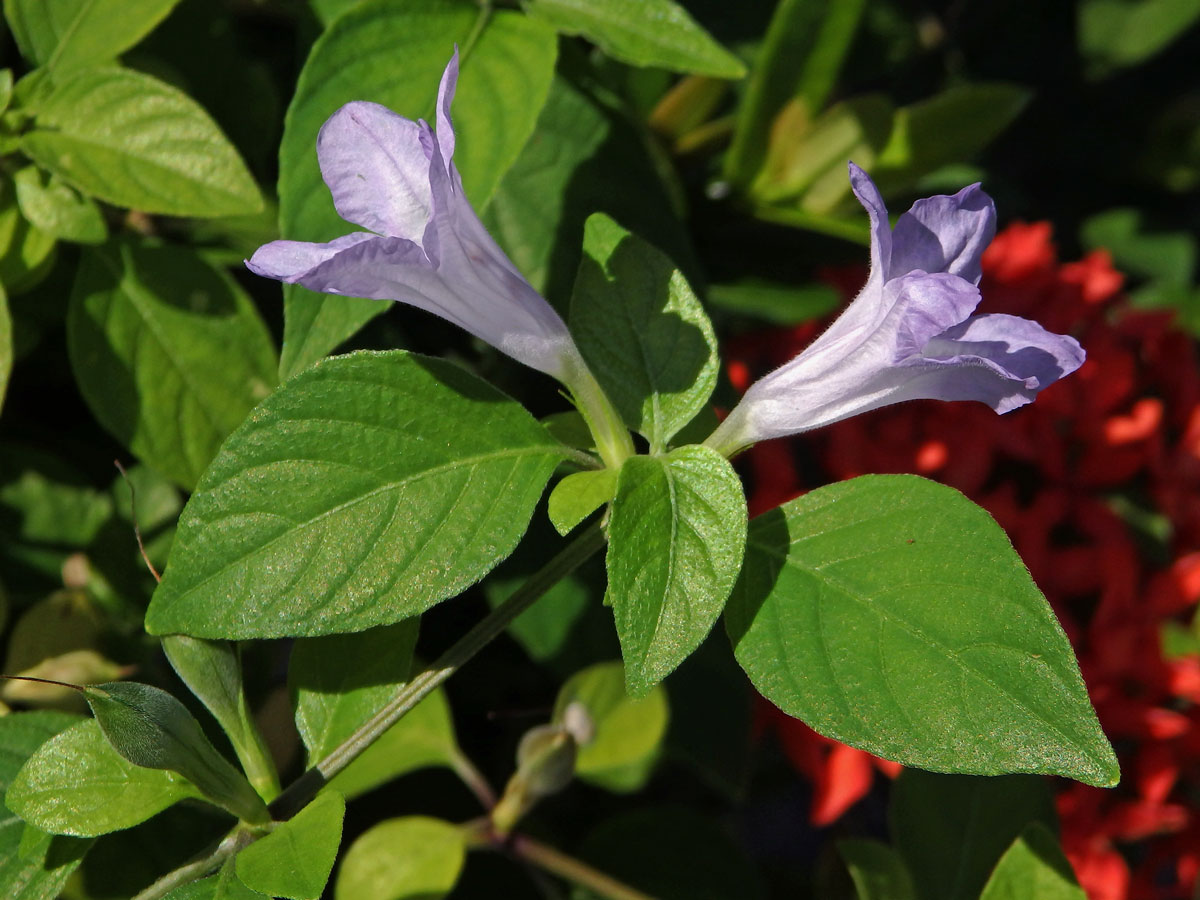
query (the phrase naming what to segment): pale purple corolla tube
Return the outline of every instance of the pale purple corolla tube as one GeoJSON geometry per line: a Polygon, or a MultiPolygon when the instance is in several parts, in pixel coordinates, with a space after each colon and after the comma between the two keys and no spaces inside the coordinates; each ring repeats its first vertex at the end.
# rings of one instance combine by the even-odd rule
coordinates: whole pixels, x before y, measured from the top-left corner
{"type": "Polygon", "coordinates": [[[976,183],[951,196],[941,195],[917,201],[892,230],[880,192],[864,170],[849,163],[852,189],[869,214],[871,227],[871,271],[866,285],[834,323],[797,357],[757,381],[705,443],[728,457],[761,440],[796,434],[887,405],[913,399],[976,400],[1003,414],[1032,401],[1040,390],[1079,368],[1085,353],[1074,338],[1049,332],[1033,321],[1005,314],[971,315],[979,302],[980,258],[995,232],[995,210],[991,200],[976,183]]]}
{"type": "Polygon", "coordinates": [[[370,231],[350,233],[325,244],[280,240],[261,246],[246,264],[256,274],[326,293],[402,302],[429,311],[457,325],[524,364],[569,383],[582,361],[563,320],[523,277],[484,228],[464,194],[461,179],[453,162],[455,135],[449,112],[459,73],[457,49],[442,75],[436,106],[436,131],[424,121],[413,122],[378,104],[358,100],[342,106],[323,125],[317,139],[318,161],[339,216],[370,231]]]}

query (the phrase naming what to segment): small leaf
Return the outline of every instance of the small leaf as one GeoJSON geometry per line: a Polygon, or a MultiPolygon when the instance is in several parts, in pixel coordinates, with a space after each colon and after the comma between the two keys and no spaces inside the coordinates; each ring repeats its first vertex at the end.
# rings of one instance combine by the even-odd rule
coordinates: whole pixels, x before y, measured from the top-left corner
{"type": "Polygon", "coordinates": [[[293,646],[288,671],[289,690],[293,693],[297,727],[307,749],[309,767],[320,761],[385,704],[410,675],[414,647],[418,635],[419,619],[413,618],[393,625],[376,627],[363,632],[297,640],[293,646]]]}
{"type": "Polygon", "coordinates": [[[331,780],[328,787],[349,799],[370,791],[400,776],[421,768],[432,766],[454,767],[456,760],[461,754],[457,744],[449,705],[443,691],[439,689],[428,696],[349,764],[346,768],[331,780]]]}
{"type": "MultiPolygon", "coordinates": [[[[337,215],[318,168],[315,144],[319,128],[338,107],[352,100],[375,101],[411,119],[432,118],[439,78],[456,44],[462,48],[460,78],[452,112],[457,139],[455,162],[462,175],[466,196],[478,211],[484,208],[505,170],[513,163],[534,127],[553,75],[557,41],[551,28],[511,10],[485,10],[472,0],[369,0],[347,10],[317,39],[301,72],[287,115],[279,159],[280,233],[287,239],[327,241],[354,229],[337,215]]],[[[379,301],[317,295],[297,286],[286,286],[284,342],[280,371],[283,378],[297,373],[335,348],[390,305],[379,301]]]]}
{"type": "Polygon", "coordinates": [[[92,837],[128,828],[145,820],[182,799],[200,795],[187,780],[172,772],[136,766],[120,756],[105,737],[96,721],[89,719],[77,723],[48,741],[24,764],[10,785],[5,800],[7,807],[26,821],[45,831],[81,837],[92,837]]]}
{"type": "Polygon", "coordinates": [[[609,469],[577,472],[564,477],[553,489],[548,500],[548,516],[560,535],[566,535],[598,508],[612,500],[616,490],[617,471],[609,469]]]}
{"type": "Polygon", "coordinates": [[[823,734],[889,759],[934,770],[976,773],[1043,772],[1065,775],[1090,784],[1112,786],[1119,777],[1117,762],[1093,712],[1068,640],[1004,533],[989,515],[953,489],[913,476],[865,476],[816,490],[753,520],[742,575],[727,609],[726,623],[739,663],[768,700],[823,734]]]}
{"type": "Polygon", "coordinates": [[[915,900],[916,896],[911,877],[900,854],[891,847],[881,842],[872,840],[843,840],[837,842],[837,848],[850,873],[856,889],[858,900],[915,900]]]}
{"type": "Polygon", "coordinates": [[[465,847],[461,828],[441,820],[422,816],[409,816],[384,821],[372,827],[354,841],[343,858],[335,886],[334,900],[438,900],[453,890],[465,860],[465,847]]]}
{"type": "Polygon", "coordinates": [[[722,611],[741,567],[746,535],[746,504],[740,481],[727,461],[710,448],[694,445],[678,449],[663,457],[632,457],[622,467],[612,507],[606,563],[608,575],[607,598],[612,605],[626,669],[626,686],[633,696],[641,696],[676,667],[704,640],[722,611]]]}
{"type": "Polygon", "coordinates": [[[203,795],[245,821],[262,824],[270,819],[263,802],[246,780],[209,742],[199,723],[174,696],[153,686],[131,682],[112,682],[83,688],[83,692],[105,736],[120,755],[136,766],[177,772],[197,787],[203,795]]]}
{"type": "Polygon", "coordinates": [[[739,59],[723,47],[689,15],[683,7],[670,0],[526,0],[526,10],[532,17],[543,20],[565,34],[585,36],[615,59],[634,65],[727,78],[742,78],[746,69],[739,59]]]}
{"type": "Polygon", "coordinates": [[[226,860],[218,874],[191,883],[175,889],[165,896],[162,900],[266,900],[264,895],[250,889],[236,876],[236,857],[226,860]]]}
{"type": "Polygon", "coordinates": [[[225,443],[183,511],[171,560],[146,615],[151,633],[181,632],[203,637],[241,638],[316,635],[355,631],[408,618],[475,583],[511,551],[526,529],[542,489],[565,450],[518,404],[453,364],[398,352],[353,354],[319,363],[277,389],[225,443]]]}
{"type": "Polygon", "coordinates": [[[702,408],[715,386],[718,367],[715,338],[710,321],[684,277],[666,256],[601,213],[588,217],[584,235],[584,254],[572,294],[570,325],[582,354],[628,426],[648,438],[653,453],[664,450],[672,436],[702,408]]]}
{"type": "Polygon", "coordinates": [[[274,385],[276,364],[269,332],[250,299],[225,271],[215,268],[192,250],[168,246],[153,247],[124,243],[85,251],[73,289],[67,318],[68,346],[72,367],[85,400],[102,425],[141,459],[185,488],[192,489],[220,445],[274,385]]]}
{"type": "Polygon", "coordinates": [[[4,0],[4,13],[24,57],[35,65],[52,67],[59,71],[72,67],[93,65],[113,59],[137,43],[167,15],[179,0],[4,0]]]}
{"type": "Polygon", "coordinates": [[[343,798],[336,791],[324,791],[290,820],[278,824],[269,834],[245,848],[236,856],[236,875],[249,888],[272,897],[287,898],[291,900],[318,900],[329,878],[340,845],[345,806],[343,798]]]}
{"type": "Polygon", "coordinates": [[[1080,887],[1070,863],[1065,856],[1055,835],[1042,824],[1035,823],[1023,831],[1001,858],[984,888],[979,900],[1025,900],[1030,897],[1039,900],[1086,900],[1087,895],[1080,887]]]}
{"type": "Polygon", "coordinates": [[[36,104],[34,128],[21,137],[21,149],[36,162],[82,192],[119,206],[177,216],[218,216],[253,213],[263,205],[256,184],[235,149],[204,110],[185,94],[150,76],[130,70],[110,67],[78,70],[56,79],[36,104]]]}
{"type": "Polygon", "coordinates": [[[17,202],[24,217],[37,227],[55,238],[87,244],[103,243],[108,236],[107,226],[96,204],[53,176],[48,176],[35,166],[26,166],[14,175],[17,202]]]}
{"type": "Polygon", "coordinates": [[[555,702],[554,721],[561,721],[572,702],[582,703],[595,729],[592,739],[579,747],[575,762],[575,773],[580,779],[617,792],[636,791],[647,781],[660,752],[667,729],[669,714],[667,695],[661,685],[655,687],[642,699],[633,699],[625,693],[622,665],[618,662],[596,664],[575,674],[561,688],[555,702]]]}
{"type": "Polygon", "coordinates": [[[0,177],[0,283],[10,297],[36,285],[52,265],[56,241],[52,236],[34,226],[22,215],[16,202],[15,189],[10,179],[0,177]]]}

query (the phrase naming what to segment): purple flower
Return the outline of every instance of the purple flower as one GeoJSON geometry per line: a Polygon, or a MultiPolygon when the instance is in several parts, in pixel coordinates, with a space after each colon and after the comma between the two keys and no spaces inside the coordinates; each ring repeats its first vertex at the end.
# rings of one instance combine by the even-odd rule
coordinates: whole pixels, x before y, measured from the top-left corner
{"type": "Polygon", "coordinates": [[[1050,333],[1032,321],[1007,314],[971,315],[979,302],[980,257],[995,232],[994,204],[976,183],[951,196],[940,195],[916,202],[891,229],[883,200],[869,176],[851,162],[849,167],[852,189],[869,214],[871,225],[871,272],[865,287],[837,320],[800,355],[755,383],[706,443],[729,456],[758,441],[802,432],[886,405],[912,399],[978,400],[1002,414],[1032,401],[1039,391],[1080,367],[1085,352],[1072,337],[1050,333]]]}
{"type": "Polygon", "coordinates": [[[459,326],[521,362],[570,384],[578,380],[582,361],[562,319],[527,282],[487,232],[464,195],[461,179],[452,160],[456,140],[449,112],[459,74],[457,49],[442,75],[436,109],[436,132],[424,121],[413,122],[380,105],[361,101],[347,103],[331,116],[318,133],[317,152],[323,178],[331,191],[335,208],[341,217],[370,231],[351,233],[324,244],[279,240],[260,247],[246,264],[256,274],[326,293],[400,301],[429,311],[459,326]]]}

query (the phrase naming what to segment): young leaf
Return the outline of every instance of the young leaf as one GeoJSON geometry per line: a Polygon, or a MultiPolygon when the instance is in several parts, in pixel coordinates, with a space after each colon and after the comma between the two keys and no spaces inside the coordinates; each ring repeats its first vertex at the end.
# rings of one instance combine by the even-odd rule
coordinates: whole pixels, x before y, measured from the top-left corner
{"type": "Polygon", "coordinates": [[[329,787],[349,799],[370,791],[400,776],[424,767],[443,766],[453,768],[461,754],[457,744],[450,709],[444,692],[439,689],[428,696],[355,759],[329,782],[329,787]]]}
{"type": "Polygon", "coordinates": [[[632,696],[642,696],[677,666],[704,640],[722,611],[741,567],[746,535],[746,504],[741,484],[728,461],[709,448],[693,444],[661,457],[638,456],[627,460],[621,470],[612,507],[606,563],[608,575],[607,597],[612,607],[625,663],[627,687],[632,696]]]}
{"type": "Polygon", "coordinates": [[[74,67],[87,66],[112,60],[137,43],[167,15],[179,0],[4,0],[4,13],[23,56],[34,65],[52,67],[59,71],[74,67]]]}
{"type": "Polygon", "coordinates": [[[933,770],[975,773],[1048,772],[1107,787],[1120,778],[1116,759],[1097,722],[1067,638],[1006,536],[988,514],[952,489],[914,476],[866,476],[818,489],[753,521],[742,575],[727,609],[726,624],[739,662],[763,696],[823,734],[884,757],[933,770]]]}
{"type": "Polygon", "coordinates": [[[559,535],[566,535],[598,508],[612,499],[616,491],[617,471],[610,469],[577,472],[563,478],[553,489],[548,500],[548,515],[559,535]]]}
{"type": "Polygon", "coordinates": [[[21,768],[9,786],[5,801],[7,807],[27,822],[47,832],[83,837],[93,837],[136,825],[182,799],[200,795],[187,780],[172,772],[136,766],[120,756],[108,741],[95,720],[89,719],[77,723],[44,743],[21,768]]]}
{"type": "Polygon", "coordinates": [[[52,236],[31,224],[21,213],[16,201],[15,190],[10,178],[0,178],[0,281],[9,297],[32,287],[38,283],[52,264],[56,241],[52,236]]]}
{"type": "Polygon", "coordinates": [[[684,277],[667,257],[602,213],[589,216],[584,231],[584,252],[572,295],[570,327],[583,355],[628,426],[646,436],[654,453],[664,450],[672,436],[692,419],[709,398],[716,383],[718,367],[715,338],[710,321],[684,277]]]}
{"type": "Polygon", "coordinates": [[[741,78],[745,73],[745,67],[739,59],[723,47],[689,15],[685,9],[671,0],[526,0],[526,10],[533,17],[545,21],[562,33],[586,37],[615,59],[637,66],[653,67],[725,78],[741,78]]]}
{"type": "Polygon", "coordinates": [[[521,406],[453,364],[398,352],[356,354],[330,359],[300,374],[274,392],[226,442],[183,511],[172,557],[147,613],[146,624],[151,633],[180,632],[212,638],[307,636],[355,631],[411,617],[473,584],[510,553],[526,529],[544,485],[565,451],[521,406]]]}
{"type": "Polygon", "coordinates": [[[278,824],[272,832],[243,849],[236,857],[236,875],[249,888],[272,897],[287,898],[291,900],[317,900],[321,896],[333,867],[341,837],[345,806],[343,798],[334,791],[324,791],[291,819],[278,824]]]}
{"type": "Polygon", "coordinates": [[[168,215],[210,217],[255,213],[263,204],[256,184],[235,149],[203,109],[182,92],[146,74],[116,67],[80,69],[56,79],[36,103],[34,128],[22,135],[20,148],[36,162],[82,192],[119,206],[168,215]]]}
{"type": "Polygon", "coordinates": [[[575,763],[575,773],[581,779],[613,791],[632,792],[645,784],[658,757],[667,729],[669,711],[666,691],[661,685],[655,686],[643,699],[634,699],[625,694],[623,665],[619,661],[594,665],[575,674],[561,688],[555,702],[554,721],[561,722],[570,703],[577,702],[583,705],[594,728],[593,738],[579,747],[575,763]]]}
{"type": "Polygon", "coordinates": [[[171,666],[196,697],[201,701],[218,722],[228,737],[249,780],[259,794],[269,802],[278,792],[278,778],[265,743],[254,721],[243,690],[241,661],[237,647],[229,642],[202,640],[179,634],[163,637],[162,647],[171,666]]]}
{"type": "MultiPolygon", "coordinates": [[[[438,77],[456,44],[462,48],[460,81],[453,107],[457,141],[455,163],[462,174],[466,195],[478,211],[484,208],[504,171],[512,164],[533,129],[553,75],[557,41],[551,28],[510,10],[483,10],[472,0],[408,0],[400,5],[388,0],[368,0],[338,17],[314,45],[301,73],[287,115],[280,153],[280,231],[288,239],[325,241],[346,233],[346,224],[337,216],[319,170],[314,146],[318,130],[332,112],[351,99],[378,102],[411,119],[433,116],[438,77]]],[[[378,301],[314,295],[297,286],[285,286],[285,342],[279,371],[286,378],[321,358],[390,305],[378,301]]]]}
{"type": "Polygon", "coordinates": [[[297,727],[308,752],[308,764],[312,766],[324,758],[381,707],[409,677],[419,624],[417,617],[393,625],[376,627],[363,632],[297,640],[293,646],[288,671],[289,690],[293,693],[297,727]]]}
{"type": "Polygon", "coordinates": [[[356,839],[343,858],[335,885],[334,900],[439,900],[454,889],[466,856],[462,829],[443,820],[420,816],[409,816],[380,822],[356,839]]]}
{"type": "Polygon", "coordinates": [[[979,900],[1025,900],[1030,897],[1039,900],[1086,900],[1087,895],[1080,887],[1070,863],[1065,856],[1055,835],[1042,824],[1036,823],[1026,828],[1001,858],[984,888],[979,900]]]}
{"type": "MultiPolygon", "coordinates": [[[[0,825],[0,895],[9,900],[50,900],[60,894],[67,880],[91,844],[91,840],[49,835],[13,816],[6,815],[0,825]]],[[[11,713],[0,718],[0,805],[4,804],[4,794],[24,762],[48,740],[80,720],[78,716],[52,711],[11,713]]]]}
{"type": "Polygon", "coordinates": [[[837,848],[850,873],[856,889],[858,900],[917,900],[911,877],[902,858],[897,851],[882,842],[871,840],[842,840],[837,843],[837,848]]]}
{"type": "Polygon", "coordinates": [[[83,692],[105,736],[120,755],[136,766],[177,772],[197,787],[203,795],[245,821],[261,824],[271,819],[263,802],[246,780],[209,742],[200,725],[183,704],[170,694],[152,686],[133,682],[112,682],[85,686],[83,692]]]}
{"type": "Polygon", "coordinates": [[[249,298],[228,275],[189,249],[168,246],[152,247],[123,243],[85,251],[72,293],[67,322],[69,354],[82,394],[99,421],[144,461],[185,488],[192,489],[224,439],[274,386],[276,363],[269,333],[249,298]]]}
{"type": "Polygon", "coordinates": [[[1053,829],[1057,823],[1052,799],[1045,779],[1025,775],[989,778],[932,774],[911,769],[903,772],[893,788],[889,813],[890,828],[895,846],[903,857],[921,900],[976,900],[990,872],[1007,848],[1032,822],[1053,829]]]}
{"type": "Polygon", "coordinates": [[[56,238],[87,244],[103,243],[107,237],[107,226],[99,209],[93,201],[80,195],[70,187],[53,176],[48,176],[35,166],[26,166],[14,174],[17,203],[24,217],[41,230],[56,238]]]}

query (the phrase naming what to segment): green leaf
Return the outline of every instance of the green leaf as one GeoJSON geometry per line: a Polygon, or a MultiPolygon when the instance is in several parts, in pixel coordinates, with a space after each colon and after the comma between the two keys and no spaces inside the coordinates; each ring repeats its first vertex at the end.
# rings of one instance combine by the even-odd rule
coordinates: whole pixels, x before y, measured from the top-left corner
{"type": "Polygon", "coordinates": [[[490,386],[450,363],[398,352],[357,353],[324,361],[282,385],[225,443],[183,511],[171,561],[147,611],[147,630],[233,639],[351,632],[411,617],[476,582],[512,551],[528,525],[541,491],[564,451],[522,407],[490,386]]]}
{"type": "MultiPolygon", "coordinates": [[[[904,771],[893,787],[889,812],[890,828],[894,843],[906,862],[921,900],[977,900],[988,876],[1003,853],[1032,822],[1052,829],[1057,826],[1052,797],[1044,779],[1029,776],[983,777],[939,775],[909,769],[904,771]]],[[[1040,898],[1040,894],[1030,893],[1023,896],[1040,898]]]]}
{"type": "Polygon", "coordinates": [[[1021,112],[1031,97],[1030,90],[1017,85],[1001,82],[958,85],[928,99],[896,110],[891,136],[870,171],[885,194],[908,188],[920,177],[946,164],[969,160],[1001,133],[1021,112]]]}
{"type": "Polygon", "coordinates": [[[21,149],[37,163],[83,193],[119,206],[168,215],[209,217],[252,213],[261,208],[262,200],[256,184],[235,149],[204,110],[181,91],[143,73],[112,67],[78,70],[57,78],[36,103],[34,128],[21,136],[21,149]]]}
{"type": "Polygon", "coordinates": [[[0,113],[7,111],[11,103],[13,95],[14,80],[12,71],[9,67],[0,71],[0,113]]]}
{"type": "Polygon", "coordinates": [[[1146,222],[1144,212],[1135,208],[1114,208],[1092,216],[1085,220],[1081,228],[1081,239],[1089,249],[1105,249],[1111,254],[1115,265],[1123,272],[1142,276],[1182,287],[1191,287],[1197,263],[1197,242],[1191,234],[1183,230],[1166,231],[1155,229],[1146,222]]]}
{"type": "Polygon", "coordinates": [[[11,783],[5,801],[9,809],[31,824],[47,832],[83,837],[92,837],[130,827],[145,820],[182,799],[199,796],[198,791],[185,779],[173,772],[136,766],[119,755],[106,738],[95,720],[89,719],[77,723],[49,740],[24,764],[11,783]]]}
{"type": "Polygon", "coordinates": [[[710,286],[706,298],[711,305],[731,313],[758,318],[770,324],[785,326],[800,324],[819,318],[836,310],[842,301],[836,289],[826,284],[789,285],[757,279],[745,280],[710,286]]]}
{"type": "Polygon", "coordinates": [[[287,898],[291,900],[319,900],[333,867],[341,837],[345,806],[343,798],[336,791],[322,791],[317,798],[289,820],[278,824],[269,834],[242,850],[236,857],[236,875],[249,888],[272,897],[287,898]]]}
{"type": "Polygon", "coordinates": [[[120,755],[135,765],[153,769],[177,772],[197,787],[203,795],[245,821],[261,824],[270,820],[266,807],[242,774],[229,763],[209,742],[199,723],[176,697],[153,686],[132,682],[112,682],[84,687],[83,692],[104,735],[120,755]]]}
{"type": "Polygon", "coordinates": [[[175,889],[165,896],[162,900],[264,900],[264,895],[250,889],[236,876],[236,857],[226,860],[218,874],[191,883],[175,889]]]}
{"type": "Polygon", "coordinates": [[[13,363],[12,321],[8,305],[7,297],[0,281],[0,408],[2,408],[13,363]]]}
{"type": "Polygon", "coordinates": [[[836,81],[838,73],[865,6],[865,0],[783,0],[777,6],[746,85],[746,94],[739,107],[732,143],[725,161],[725,176],[737,184],[748,184],[761,166],[776,115],[788,100],[797,100],[811,116],[820,111],[836,81]]]}
{"type": "Polygon", "coordinates": [[[582,703],[594,727],[593,739],[579,747],[575,763],[575,773],[580,779],[617,792],[636,791],[645,784],[659,755],[667,729],[669,710],[666,691],[661,685],[655,686],[643,699],[633,699],[625,693],[622,663],[609,662],[594,665],[575,674],[561,688],[555,702],[554,721],[561,721],[568,706],[574,702],[582,703]]]}
{"type": "Polygon", "coordinates": [[[1085,60],[1088,77],[1101,78],[1112,74],[1121,68],[1135,65],[1153,56],[1177,39],[1200,18],[1200,0],[1085,0],[1077,6],[1079,53],[1085,60]]]}
{"type": "Polygon", "coordinates": [[[1055,835],[1042,824],[1033,824],[1023,832],[1001,858],[980,896],[980,900],[1025,900],[1030,897],[1042,900],[1086,900],[1086,894],[1080,887],[1070,863],[1065,856],[1055,835]]]}
{"type": "Polygon", "coordinates": [[[616,109],[561,74],[554,79],[535,131],[511,168],[505,173],[488,208],[481,213],[482,221],[531,284],[560,310],[566,310],[580,258],[584,222],[593,212],[604,211],[661,248],[682,265],[692,263],[694,255],[680,221],[671,194],[648,152],[644,137],[631,126],[625,111],[616,109]]]}
{"type": "Polygon", "coordinates": [[[289,689],[293,693],[297,728],[308,751],[308,763],[310,767],[324,758],[385,704],[409,677],[420,619],[414,618],[349,635],[335,635],[297,640],[293,646],[288,672],[289,689]]]}
{"type": "Polygon", "coordinates": [[[613,58],[635,66],[652,67],[724,78],[742,78],[746,69],[739,59],[723,47],[689,15],[686,10],[671,0],[526,0],[525,8],[532,17],[545,21],[563,34],[584,36],[613,58]]]}
{"type": "Polygon", "coordinates": [[[738,659],[759,692],[789,715],[800,718],[820,733],[887,758],[933,770],[976,773],[1041,772],[1065,775],[1090,784],[1112,786],[1119,778],[1118,764],[1095,716],[1067,638],[1001,528],[985,512],[953,489],[914,476],[866,476],[818,489],[754,520],[742,574],[726,612],[727,627],[738,659]]]}
{"type": "Polygon", "coordinates": [[[102,425],[145,462],[187,489],[193,488],[221,444],[274,385],[276,365],[270,335],[249,298],[225,271],[212,266],[192,250],[168,246],[152,247],[123,243],[84,251],[68,310],[68,346],[73,370],[85,400],[102,425]]]}
{"type": "Polygon", "coordinates": [[[384,821],[371,828],[354,841],[343,858],[335,886],[334,900],[438,900],[454,889],[465,860],[465,847],[462,829],[443,820],[420,816],[409,816],[384,821]]]}
{"type": "MultiPolygon", "coordinates": [[[[9,900],[51,900],[59,896],[68,878],[78,865],[83,854],[92,845],[90,840],[48,835],[13,816],[6,815],[0,825],[0,895],[9,900]]],[[[4,793],[25,761],[48,740],[80,720],[78,716],[52,711],[11,713],[0,718],[0,804],[4,799],[4,793]]]]}
{"type": "Polygon", "coordinates": [[[21,213],[16,201],[14,186],[8,178],[0,178],[0,283],[10,297],[36,285],[52,265],[56,241],[52,236],[31,224],[21,213]]]}
{"type": "Polygon", "coordinates": [[[722,611],[741,567],[746,535],[746,503],[739,479],[726,460],[710,448],[694,445],[678,449],[663,457],[632,457],[621,469],[609,527],[607,601],[612,605],[625,663],[627,688],[633,696],[641,696],[676,667],[704,640],[722,611]]]}
{"type": "Polygon", "coordinates": [[[37,227],[55,238],[88,244],[103,243],[108,236],[107,226],[99,209],[93,201],[80,195],[69,186],[53,176],[48,176],[35,166],[27,166],[14,174],[17,203],[24,217],[37,227]]]}
{"type": "Polygon", "coordinates": [[[85,477],[47,454],[26,454],[5,451],[0,457],[0,471],[5,472],[0,485],[0,506],[4,511],[3,532],[9,537],[31,542],[53,544],[78,549],[90,545],[113,515],[113,501],[107,494],[90,486],[85,477]]]}
{"type": "Polygon", "coordinates": [[[429,766],[445,766],[453,768],[461,753],[457,746],[449,705],[443,691],[439,689],[429,695],[371,745],[330,781],[329,788],[337,791],[349,799],[372,790],[404,774],[429,766]]]}
{"type": "MultiPolygon", "coordinates": [[[[452,112],[458,140],[455,160],[471,202],[481,210],[533,131],[552,79],[557,47],[553,30],[511,10],[485,10],[472,0],[408,0],[400,5],[388,0],[370,0],[339,16],[314,45],[301,73],[287,115],[280,153],[280,231],[289,240],[328,241],[355,228],[338,218],[318,168],[315,146],[318,129],[337,108],[352,100],[376,101],[411,119],[432,117],[440,76],[456,44],[462,48],[460,78],[452,112]]],[[[356,332],[365,322],[389,308],[385,302],[339,297],[323,298],[296,286],[286,286],[284,344],[280,372],[286,377],[315,362],[356,332]]]]}
{"type": "Polygon", "coordinates": [[[858,900],[915,900],[916,896],[911,877],[902,858],[896,850],[881,842],[873,840],[843,840],[837,842],[837,848],[850,873],[856,889],[858,900]]]}
{"type": "Polygon", "coordinates": [[[548,501],[548,515],[558,533],[565,536],[599,507],[612,500],[616,490],[617,471],[610,469],[575,472],[565,477],[553,488],[548,501]]]}
{"type": "Polygon", "coordinates": [[[170,12],[179,0],[4,0],[4,13],[23,56],[35,65],[52,67],[59,71],[72,67],[86,66],[109,61],[136,44],[170,12]]]}
{"type": "Polygon", "coordinates": [[[654,453],[664,449],[671,437],[701,410],[715,386],[719,366],[711,323],[685,278],[665,255],[599,212],[587,218],[584,235],[584,252],[572,295],[570,327],[585,359],[628,426],[646,436],[654,453]]]}

